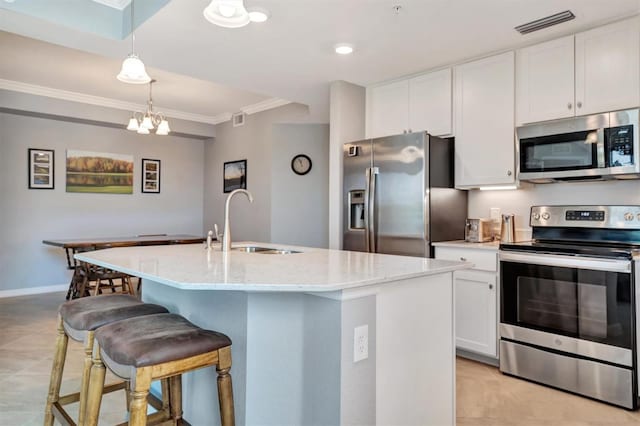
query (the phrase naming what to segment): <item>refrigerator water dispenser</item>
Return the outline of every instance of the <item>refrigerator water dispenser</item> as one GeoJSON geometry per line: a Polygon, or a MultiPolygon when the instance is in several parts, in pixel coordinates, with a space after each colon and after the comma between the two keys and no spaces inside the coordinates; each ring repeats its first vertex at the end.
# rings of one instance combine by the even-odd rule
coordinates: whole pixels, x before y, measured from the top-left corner
{"type": "Polygon", "coordinates": [[[349,218],[349,229],[351,230],[364,229],[365,225],[364,215],[365,199],[365,190],[352,190],[348,192],[349,218]]]}

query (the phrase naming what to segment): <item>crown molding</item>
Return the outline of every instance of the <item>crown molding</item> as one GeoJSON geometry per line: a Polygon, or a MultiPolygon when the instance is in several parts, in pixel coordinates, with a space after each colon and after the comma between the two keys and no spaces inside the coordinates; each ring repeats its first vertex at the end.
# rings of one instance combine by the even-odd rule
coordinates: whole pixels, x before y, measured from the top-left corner
{"type": "Polygon", "coordinates": [[[270,99],[250,105],[241,108],[240,111],[245,113],[249,115],[264,111],[286,105],[293,102],[278,98],[270,98],[270,99]]]}
{"type": "MultiPolygon", "coordinates": [[[[64,90],[11,80],[0,79],[0,89],[53,98],[63,100],[128,111],[146,111],[148,105],[129,102],[64,90]]],[[[190,121],[214,125],[229,121],[232,119],[232,113],[228,112],[222,113],[215,116],[209,116],[158,107],[165,116],[190,121]]],[[[286,105],[292,102],[277,98],[272,98],[264,101],[249,105],[241,108],[240,111],[249,114],[253,114],[286,105]]]]}
{"type": "MultiPolygon", "coordinates": [[[[98,106],[111,108],[128,111],[146,111],[147,105],[90,95],[26,83],[10,80],[0,79],[0,89],[8,90],[35,95],[98,106]]],[[[163,108],[159,108],[165,116],[184,120],[216,125],[219,123],[214,117],[163,108]]]]}

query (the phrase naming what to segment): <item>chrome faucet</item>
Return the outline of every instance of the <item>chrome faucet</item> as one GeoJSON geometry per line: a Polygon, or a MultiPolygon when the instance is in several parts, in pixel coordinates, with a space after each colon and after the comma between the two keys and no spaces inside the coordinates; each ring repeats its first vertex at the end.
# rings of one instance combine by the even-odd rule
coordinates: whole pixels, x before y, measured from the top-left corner
{"type": "Polygon", "coordinates": [[[225,220],[223,237],[222,246],[222,251],[225,252],[231,250],[231,238],[229,216],[230,202],[234,195],[241,193],[245,194],[251,203],[254,201],[252,195],[249,191],[242,189],[236,189],[229,194],[226,201],[225,206],[225,220]]]}

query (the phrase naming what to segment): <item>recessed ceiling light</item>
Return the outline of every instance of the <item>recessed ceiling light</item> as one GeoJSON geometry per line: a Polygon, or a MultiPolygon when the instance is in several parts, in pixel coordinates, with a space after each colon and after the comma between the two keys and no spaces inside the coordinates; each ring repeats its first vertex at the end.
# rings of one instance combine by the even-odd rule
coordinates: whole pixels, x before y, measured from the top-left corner
{"type": "Polygon", "coordinates": [[[269,11],[265,9],[261,8],[250,8],[249,10],[248,8],[249,16],[251,22],[260,23],[267,21],[269,19],[270,15],[269,11]]]}
{"type": "Polygon", "coordinates": [[[354,49],[353,45],[344,43],[342,43],[335,46],[335,52],[339,54],[344,55],[350,54],[352,53],[354,49]]]}

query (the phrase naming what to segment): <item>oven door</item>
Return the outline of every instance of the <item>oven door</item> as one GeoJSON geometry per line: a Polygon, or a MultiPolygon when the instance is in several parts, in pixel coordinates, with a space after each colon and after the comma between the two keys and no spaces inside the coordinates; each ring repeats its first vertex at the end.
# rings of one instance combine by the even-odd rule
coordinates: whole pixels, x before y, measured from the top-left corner
{"type": "Polygon", "coordinates": [[[521,253],[500,251],[501,317],[500,331],[501,338],[627,366],[633,366],[634,324],[634,293],[632,279],[632,265],[630,260],[582,257],[559,255],[521,253]]]}

